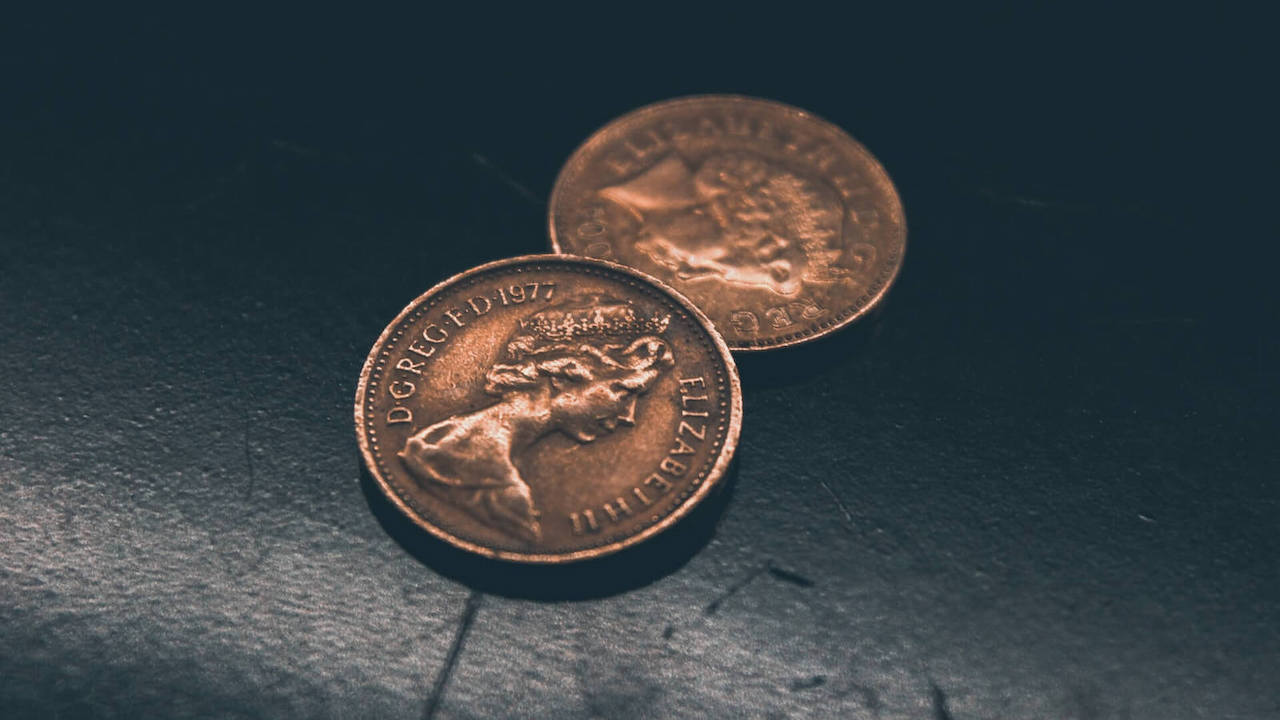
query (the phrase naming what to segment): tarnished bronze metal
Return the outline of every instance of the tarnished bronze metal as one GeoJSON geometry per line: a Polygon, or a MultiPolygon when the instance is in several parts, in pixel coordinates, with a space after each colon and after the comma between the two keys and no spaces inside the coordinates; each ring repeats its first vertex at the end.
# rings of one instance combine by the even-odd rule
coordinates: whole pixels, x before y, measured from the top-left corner
{"type": "Polygon", "coordinates": [[[662,283],[622,265],[561,255],[539,255],[492,262],[446,280],[409,304],[378,338],[361,372],[355,407],[357,436],[365,464],[385,494],[413,522],[444,541],[484,556],[533,563],[561,563],[606,555],[639,542],[674,524],[710,493],[722,479],[736,447],[742,412],[739,378],[727,346],[698,307],[662,283]]]}
{"type": "Polygon", "coordinates": [[[556,180],[549,207],[550,244],[558,252],[607,259],[640,269],[671,284],[707,313],[733,350],[760,350],[796,344],[831,332],[864,315],[882,299],[901,268],[907,230],[898,194],[879,161],[841,129],[806,112],[776,102],[737,96],[712,95],[675,99],[642,108],[606,124],[573,153],[556,180]]]}

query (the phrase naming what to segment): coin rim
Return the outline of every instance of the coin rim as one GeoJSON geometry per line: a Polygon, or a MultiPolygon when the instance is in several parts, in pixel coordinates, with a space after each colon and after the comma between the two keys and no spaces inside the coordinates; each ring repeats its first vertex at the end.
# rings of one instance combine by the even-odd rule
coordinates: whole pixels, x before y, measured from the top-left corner
{"type": "Polygon", "coordinates": [[[756,105],[778,110],[822,126],[847,140],[856,152],[860,153],[868,160],[873,171],[879,174],[892,190],[900,211],[901,225],[899,257],[891,275],[878,292],[861,307],[839,322],[796,338],[757,345],[739,345],[726,343],[734,352],[759,352],[794,346],[815,340],[840,330],[865,316],[878,306],[898,278],[905,260],[907,245],[907,227],[905,210],[900,193],[885,168],[871,152],[842,128],[809,111],[777,101],[739,94],[696,94],[651,103],[616,117],[599,127],[570,154],[557,175],[548,204],[547,222],[550,244],[555,253],[580,257],[586,257],[567,252],[560,245],[555,226],[555,217],[566,176],[571,166],[590,146],[601,144],[603,135],[627,124],[634,124],[643,117],[661,112],[676,106],[704,104],[756,105]]]}
{"type": "Polygon", "coordinates": [[[672,526],[688,514],[719,486],[736,452],[742,417],[742,397],[740,377],[730,349],[708,317],[690,300],[673,288],[635,268],[609,261],[566,254],[534,254],[513,257],[486,263],[456,274],[436,284],[406,305],[381,333],[369,352],[360,374],[355,397],[355,419],[357,439],[364,464],[386,497],[414,524],[453,546],[493,559],[534,564],[560,564],[607,556],[642,542],[672,526]],[[509,266],[543,263],[595,265],[631,276],[666,293],[687,310],[709,336],[725,365],[730,394],[729,417],[719,456],[707,473],[706,478],[683,503],[661,520],[622,540],[603,546],[563,553],[524,553],[490,548],[458,537],[418,515],[382,475],[374,458],[367,434],[364,406],[370,378],[382,349],[396,329],[408,315],[431,297],[470,276],[509,266]]]}

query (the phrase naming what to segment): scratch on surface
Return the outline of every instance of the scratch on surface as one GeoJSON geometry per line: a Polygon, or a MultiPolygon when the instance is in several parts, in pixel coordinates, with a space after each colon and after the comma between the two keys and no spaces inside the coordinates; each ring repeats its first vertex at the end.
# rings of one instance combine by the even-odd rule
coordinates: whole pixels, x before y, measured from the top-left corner
{"type": "Polygon", "coordinates": [[[861,685],[856,683],[851,683],[850,688],[859,693],[865,706],[869,709],[875,718],[880,718],[883,705],[881,702],[879,694],[873,687],[861,685]]]}
{"type": "Polygon", "coordinates": [[[544,205],[539,197],[525,186],[491,163],[488,158],[478,153],[472,152],[471,157],[476,164],[490,171],[505,184],[526,200],[540,208],[544,205]]]}
{"type": "Polygon", "coordinates": [[[930,684],[934,715],[934,720],[955,720],[949,711],[947,697],[938,685],[931,681],[930,684]]]}
{"type": "Polygon", "coordinates": [[[822,675],[815,675],[810,678],[804,679],[798,679],[791,682],[789,689],[794,692],[816,688],[826,684],[826,677],[822,675]]]}
{"type": "Polygon", "coordinates": [[[251,447],[249,439],[250,421],[250,413],[247,406],[243,412],[244,417],[243,422],[244,427],[243,436],[243,447],[248,478],[245,494],[245,500],[251,499],[256,487],[256,474],[252,459],[251,447]]]}
{"type": "Polygon", "coordinates": [[[1009,193],[1004,193],[988,187],[981,187],[976,190],[978,194],[994,202],[1010,203],[1026,207],[1040,209],[1058,208],[1065,210],[1086,210],[1088,206],[1058,201],[1052,201],[1009,193]]]}
{"type": "MultiPolygon", "coordinates": [[[[256,475],[252,458],[250,438],[251,412],[247,402],[242,402],[242,447],[246,466],[247,480],[244,495],[245,500],[251,499],[254,493],[256,484],[256,475]]],[[[244,396],[244,388],[241,378],[233,363],[230,368],[237,390],[237,394],[244,396]]]]}
{"type": "MultiPolygon", "coordinates": [[[[754,569],[747,575],[727,588],[717,597],[704,607],[704,614],[713,615],[718,611],[723,603],[743,589],[763,573],[767,572],[776,579],[805,588],[814,586],[814,581],[796,573],[777,567],[770,561],[754,569]]],[[[670,638],[669,634],[664,631],[664,638],[670,638]]]]}
{"type": "Polygon", "coordinates": [[[424,719],[429,720],[435,717],[439,709],[448,682],[453,672],[462,649],[483,599],[483,595],[477,591],[472,591],[468,596],[454,638],[443,665],[435,680],[425,708],[424,719]]]}
{"type": "Polygon", "coordinates": [[[262,510],[249,502],[256,492],[257,476],[253,460],[250,438],[252,415],[242,378],[233,363],[230,368],[237,396],[240,397],[242,426],[241,442],[246,474],[243,496],[247,508],[244,518],[246,526],[249,531],[253,556],[240,566],[232,559],[229,571],[237,578],[241,578],[260,569],[269,553],[264,534],[264,529],[258,519],[262,510]]]}
{"type": "Polygon", "coordinates": [[[290,140],[277,138],[271,140],[270,144],[277,151],[316,162],[329,162],[342,165],[352,165],[360,162],[362,155],[335,151],[330,149],[309,147],[290,140]]]}
{"type": "Polygon", "coordinates": [[[273,139],[270,145],[281,151],[303,157],[314,157],[322,154],[318,151],[304,146],[289,140],[283,139],[273,139]]]}
{"type": "Polygon", "coordinates": [[[763,565],[751,571],[746,577],[731,585],[719,596],[704,607],[704,613],[708,615],[715,614],[723,603],[725,601],[737,593],[753,581],[760,575],[768,569],[769,565],[763,565]]]}
{"type": "Polygon", "coordinates": [[[838,508],[846,519],[850,526],[854,526],[854,521],[851,513],[841,499],[827,483],[819,478],[818,482],[827,492],[832,498],[838,508]]]}
{"type": "Polygon", "coordinates": [[[1198,317],[1176,316],[1116,316],[1114,317],[1104,317],[1093,320],[1093,324],[1125,327],[1130,326],[1186,325],[1193,325],[1199,322],[1198,317]]]}
{"type": "Polygon", "coordinates": [[[812,587],[815,583],[813,581],[800,575],[777,567],[770,564],[767,567],[769,573],[774,577],[780,580],[805,588],[812,587]]]}

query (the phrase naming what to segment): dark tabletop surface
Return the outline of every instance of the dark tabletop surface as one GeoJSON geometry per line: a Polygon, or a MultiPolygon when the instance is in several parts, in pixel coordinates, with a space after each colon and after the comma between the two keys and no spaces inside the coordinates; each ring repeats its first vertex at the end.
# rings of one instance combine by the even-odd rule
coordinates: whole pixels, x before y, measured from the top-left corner
{"type": "Polygon", "coordinates": [[[539,14],[492,23],[436,16],[86,16],[78,12],[8,23],[0,152],[0,717],[482,717],[1157,718],[1280,718],[1280,597],[1276,307],[1266,250],[1277,238],[1261,217],[1264,122],[1247,100],[1258,45],[1214,18],[921,17],[702,22],[674,32],[640,8],[565,27],[539,14]],[[405,303],[445,276],[491,259],[546,250],[545,201],[560,163],[598,125],[638,105],[680,94],[732,91],[801,105],[847,129],[881,159],[901,191],[910,230],[905,266],[881,313],[827,342],[740,359],[746,415],[731,488],[669,537],[610,562],[550,573],[476,563],[431,543],[389,510],[361,473],[351,417],[356,377],[374,338],[405,303]]]}

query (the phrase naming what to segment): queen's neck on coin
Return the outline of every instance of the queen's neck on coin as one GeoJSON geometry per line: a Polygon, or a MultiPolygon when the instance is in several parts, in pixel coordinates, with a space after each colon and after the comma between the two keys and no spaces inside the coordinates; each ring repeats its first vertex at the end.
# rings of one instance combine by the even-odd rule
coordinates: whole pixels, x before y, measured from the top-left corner
{"type": "Polygon", "coordinates": [[[553,429],[553,420],[550,401],[551,389],[546,385],[518,393],[513,393],[497,403],[475,413],[485,418],[485,423],[491,432],[501,432],[505,429],[513,453],[517,452],[529,446],[553,429]]]}

